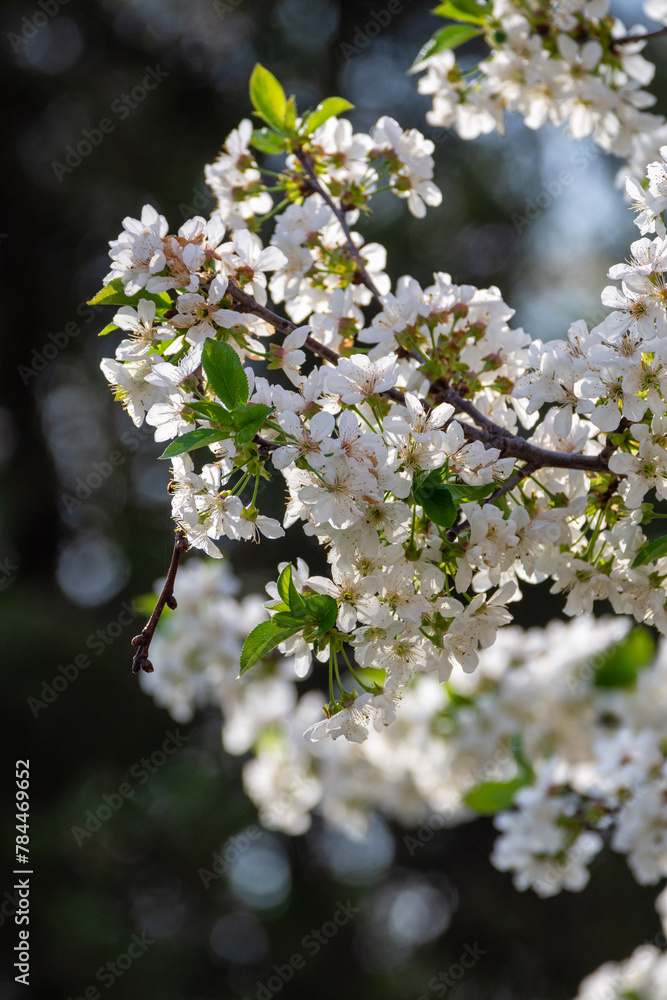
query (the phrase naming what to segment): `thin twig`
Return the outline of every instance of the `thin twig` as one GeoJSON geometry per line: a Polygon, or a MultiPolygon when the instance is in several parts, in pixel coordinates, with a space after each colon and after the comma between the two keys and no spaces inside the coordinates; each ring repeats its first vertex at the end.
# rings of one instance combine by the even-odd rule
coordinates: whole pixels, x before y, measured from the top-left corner
{"type": "Polygon", "coordinates": [[[618,46],[643,41],[645,42],[665,35],[667,32],[667,26],[664,27],[653,32],[641,34],[628,35],[613,41],[611,47],[615,48],[618,46]]]}
{"type": "Polygon", "coordinates": [[[140,634],[131,639],[131,644],[137,648],[132,665],[132,672],[136,674],[141,670],[148,673],[153,672],[154,668],[148,657],[149,648],[157,625],[165,606],[173,610],[178,606],[173,594],[173,589],[181,555],[187,550],[188,546],[185,533],[181,528],[176,534],[171,561],[166,579],[150,619],[140,634]]]}
{"type": "Polygon", "coordinates": [[[497,424],[485,415],[468,400],[463,397],[459,392],[441,381],[432,384],[431,391],[436,392],[439,398],[455,406],[455,408],[468,414],[479,427],[496,437],[514,437],[510,431],[497,424]]]}
{"type": "Polygon", "coordinates": [[[253,443],[256,443],[259,447],[260,452],[268,453],[280,447],[278,443],[265,439],[258,434],[256,434],[253,439],[253,443]]]}
{"type": "Polygon", "coordinates": [[[459,421],[467,440],[479,440],[487,447],[495,447],[505,456],[522,460],[531,464],[536,468],[545,467],[576,469],[591,472],[608,472],[607,462],[600,456],[589,456],[567,452],[559,452],[539,447],[512,433],[486,416],[456,390],[439,382],[432,387],[439,398],[468,414],[478,424],[477,428],[459,421]]]}
{"type": "Polygon", "coordinates": [[[379,302],[381,297],[377,287],[368,273],[365,263],[357,247],[352,239],[351,231],[346,221],[344,209],[338,207],[317,176],[311,161],[307,154],[301,149],[296,149],[295,155],[308,175],[312,186],[321,196],[334,213],[344,232],[350,253],[358,265],[363,282],[379,302]]]}
{"type": "MultiPolygon", "coordinates": [[[[609,472],[603,456],[590,456],[549,450],[532,444],[491,420],[453,388],[440,381],[433,384],[432,390],[442,401],[450,403],[473,419],[478,426],[473,426],[464,421],[458,421],[467,441],[480,441],[488,448],[493,447],[499,449],[502,455],[534,464],[535,468],[546,467],[575,469],[590,472],[609,472]]],[[[257,315],[286,336],[296,329],[295,324],[258,304],[254,298],[230,281],[226,293],[241,307],[239,311],[257,315]]],[[[334,365],[340,361],[341,355],[309,336],[304,343],[313,353],[334,365]]],[[[405,404],[405,395],[400,389],[392,388],[378,394],[401,404],[405,404]]]]}

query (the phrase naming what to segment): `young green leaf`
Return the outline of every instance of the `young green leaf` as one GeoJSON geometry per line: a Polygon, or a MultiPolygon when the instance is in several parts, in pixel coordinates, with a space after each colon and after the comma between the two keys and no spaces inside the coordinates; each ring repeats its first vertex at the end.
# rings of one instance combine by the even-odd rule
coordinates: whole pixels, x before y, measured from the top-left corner
{"type": "Polygon", "coordinates": [[[454,24],[447,26],[439,31],[422,47],[415,60],[414,65],[416,66],[424,60],[443,51],[456,48],[467,41],[481,34],[481,30],[463,25],[454,24]]]}
{"type": "Polygon", "coordinates": [[[345,99],[340,97],[330,97],[321,102],[309,116],[304,127],[304,133],[310,135],[321,125],[331,117],[337,116],[346,111],[351,109],[355,106],[345,99]]]}
{"type": "Polygon", "coordinates": [[[284,603],[289,607],[289,588],[291,581],[292,565],[288,564],[281,573],[277,582],[277,587],[278,593],[284,603]]]}
{"type": "Polygon", "coordinates": [[[285,140],[274,132],[267,128],[255,129],[250,144],[257,149],[268,154],[279,155],[285,151],[285,140]]]}
{"type": "Polygon", "coordinates": [[[636,682],[639,670],[652,662],[655,656],[655,645],[650,631],[644,627],[633,628],[625,638],[600,654],[593,662],[593,680],[596,688],[632,687],[636,682]]]}
{"type": "Polygon", "coordinates": [[[281,628],[273,620],[262,623],[254,628],[245,641],[242,650],[240,661],[240,675],[244,673],[259,660],[282,642],[299,632],[303,627],[303,621],[291,627],[281,628]]]}
{"type": "Polygon", "coordinates": [[[431,12],[435,15],[480,25],[485,24],[491,11],[491,3],[477,3],[476,0],[446,0],[446,2],[441,3],[431,12]]]}
{"type": "Polygon", "coordinates": [[[290,573],[288,589],[288,602],[292,613],[301,616],[308,613],[310,609],[308,604],[299,591],[295,587],[291,574],[290,573]]]}
{"type": "Polygon", "coordinates": [[[520,775],[525,776],[531,783],[534,779],[534,770],[532,765],[525,752],[523,745],[523,737],[520,731],[516,731],[510,738],[508,743],[510,751],[518,766],[520,775]]]}
{"type": "Polygon", "coordinates": [[[290,133],[295,130],[297,113],[295,97],[291,96],[287,102],[285,110],[284,122],[285,128],[290,133]]]}
{"type": "Polygon", "coordinates": [[[147,299],[153,301],[159,308],[168,308],[172,307],[172,301],[168,293],[149,293],[143,290],[132,296],[126,295],[121,278],[116,278],[106,285],[87,303],[91,305],[101,304],[106,305],[129,305],[135,307],[141,299],[147,299]]]}
{"type": "Polygon", "coordinates": [[[497,485],[493,483],[476,486],[465,484],[446,483],[446,487],[453,501],[458,505],[465,502],[472,501],[480,502],[491,494],[497,489],[497,485]]]}
{"type": "Polygon", "coordinates": [[[667,554],[667,535],[665,535],[646,543],[638,552],[633,562],[632,569],[661,558],[667,554]]]}
{"type": "Polygon", "coordinates": [[[188,409],[191,410],[207,419],[215,422],[223,427],[227,427],[231,425],[231,415],[222,405],[208,401],[200,401],[188,404],[188,409]]]}
{"type": "Polygon", "coordinates": [[[328,595],[318,594],[313,594],[306,599],[306,602],[309,614],[314,618],[318,625],[317,634],[321,636],[333,628],[336,622],[338,614],[338,605],[334,598],[328,595]]]}
{"type": "Polygon", "coordinates": [[[291,614],[296,617],[302,618],[307,615],[309,610],[306,602],[293,583],[292,574],[292,565],[289,563],[281,573],[277,583],[278,594],[289,608],[291,614]]]}
{"type": "Polygon", "coordinates": [[[207,339],[204,344],[202,359],[202,365],[210,383],[217,396],[228,409],[232,410],[241,404],[247,402],[249,391],[248,381],[239,358],[231,346],[225,343],[207,339]]]}
{"type": "Polygon", "coordinates": [[[287,105],[285,93],[280,83],[268,70],[258,63],[255,66],[250,79],[250,97],[257,114],[270,126],[279,132],[283,132],[287,105]]]}
{"type": "Polygon", "coordinates": [[[277,612],[272,619],[279,628],[290,628],[303,629],[308,623],[305,621],[303,616],[295,615],[291,611],[287,612],[277,612]]]}
{"type": "Polygon", "coordinates": [[[272,411],[273,407],[263,404],[252,404],[244,406],[240,406],[234,409],[232,416],[236,428],[235,441],[238,447],[242,447],[251,442],[262,426],[266,418],[272,411]]]}
{"type": "Polygon", "coordinates": [[[161,459],[168,459],[224,439],[228,436],[226,433],[216,429],[206,428],[198,428],[183,435],[171,442],[165,450],[159,457],[161,459]]]}
{"type": "Polygon", "coordinates": [[[112,332],[117,329],[118,329],[117,325],[113,323],[109,323],[98,335],[100,337],[104,336],[112,332]]]}
{"type": "Polygon", "coordinates": [[[484,782],[474,788],[463,797],[463,802],[476,812],[485,815],[491,815],[512,805],[514,796],[519,789],[530,783],[527,775],[522,775],[506,782],[484,782]]]}
{"type": "Polygon", "coordinates": [[[421,506],[426,516],[436,524],[447,529],[452,527],[456,519],[458,509],[450,494],[448,487],[443,485],[430,488],[425,482],[413,488],[413,495],[415,502],[421,506]]]}

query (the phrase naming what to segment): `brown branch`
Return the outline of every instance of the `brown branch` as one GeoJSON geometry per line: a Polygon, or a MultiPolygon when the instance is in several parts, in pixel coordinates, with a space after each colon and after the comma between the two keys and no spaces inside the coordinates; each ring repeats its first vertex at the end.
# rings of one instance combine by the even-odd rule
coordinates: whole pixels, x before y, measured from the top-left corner
{"type": "Polygon", "coordinates": [[[351,231],[346,221],[344,210],[336,205],[331,196],[326,190],[317,176],[311,161],[307,154],[301,149],[296,149],[295,155],[308,175],[313,188],[324,200],[334,213],[344,232],[350,253],[357,263],[363,282],[379,302],[381,297],[380,293],[368,272],[359,250],[352,239],[351,231]]]}
{"type": "Polygon", "coordinates": [[[638,42],[644,42],[663,36],[667,33],[667,26],[649,33],[630,35],[614,40],[611,45],[612,50],[618,46],[638,42]]]}
{"type": "Polygon", "coordinates": [[[263,438],[258,434],[256,434],[253,439],[253,443],[256,443],[259,447],[260,454],[261,453],[267,454],[281,446],[277,443],[263,438]]]}
{"type": "Polygon", "coordinates": [[[171,561],[166,579],[150,619],[140,634],[131,639],[131,644],[137,648],[132,665],[132,672],[136,674],[141,670],[148,673],[153,672],[154,668],[148,657],[149,648],[157,625],[165,606],[173,610],[178,606],[173,594],[173,589],[181,555],[187,550],[188,546],[185,533],[181,528],[176,534],[171,561]]]}
{"type": "MultiPolygon", "coordinates": [[[[480,441],[488,448],[497,448],[503,456],[510,457],[529,463],[536,468],[547,467],[575,469],[593,473],[608,472],[608,465],[602,456],[590,456],[549,450],[530,443],[525,439],[515,435],[489,418],[457,391],[441,380],[432,385],[432,390],[442,401],[451,403],[458,410],[468,414],[477,426],[473,426],[464,421],[459,421],[467,441],[480,441]]],[[[296,329],[295,324],[256,302],[254,298],[230,281],[226,293],[241,307],[239,311],[257,315],[286,336],[296,329]]],[[[313,353],[334,365],[340,361],[341,355],[309,336],[304,343],[313,353]]],[[[379,394],[401,404],[405,403],[405,396],[401,390],[393,388],[379,394]]]]}
{"type": "Polygon", "coordinates": [[[564,468],[594,472],[608,472],[608,465],[601,456],[588,456],[574,453],[553,451],[533,444],[493,422],[454,389],[441,383],[435,383],[433,388],[439,398],[468,414],[479,426],[474,427],[466,423],[459,422],[467,439],[480,441],[487,447],[497,448],[503,456],[516,458],[531,464],[536,468],[545,467],[564,468]]]}

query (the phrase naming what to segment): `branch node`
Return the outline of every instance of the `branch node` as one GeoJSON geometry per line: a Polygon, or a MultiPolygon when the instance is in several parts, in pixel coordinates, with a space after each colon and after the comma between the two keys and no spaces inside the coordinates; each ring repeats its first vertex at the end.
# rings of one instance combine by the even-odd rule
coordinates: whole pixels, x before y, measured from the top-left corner
{"type": "Polygon", "coordinates": [[[136,674],[143,670],[146,674],[153,672],[154,668],[152,663],[148,657],[148,652],[159,620],[165,606],[175,610],[177,602],[173,595],[173,589],[181,555],[188,549],[188,542],[184,531],[180,528],[175,537],[173,551],[168,573],[152,614],[142,632],[131,640],[131,645],[137,648],[132,664],[132,672],[136,674]]]}

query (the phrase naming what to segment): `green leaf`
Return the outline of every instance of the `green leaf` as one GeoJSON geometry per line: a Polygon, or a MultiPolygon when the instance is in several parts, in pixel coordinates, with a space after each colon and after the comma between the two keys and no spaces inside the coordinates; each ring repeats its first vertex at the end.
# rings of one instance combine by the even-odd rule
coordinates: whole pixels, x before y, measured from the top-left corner
{"type": "Polygon", "coordinates": [[[278,593],[282,599],[289,608],[290,614],[297,618],[302,619],[308,615],[308,606],[304,598],[297,590],[292,579],[292,565],[288,564],[280,575],[277,584],[278,593]]]}
{"type": "Polygon", "coordinates": [[[132,296],[128,296],[125,292],[122,280],[118,277],[106,285],[87,303],[91,305],[101,304],[108,305],[129,305],[135,307],[141,299],[147,299],[154,302],[159,308],[171,308],[173,304],[168,293],[149,293],[143,290],[132,296]]]}
{"type": "Polygon", "coordinates": [[[474,788],[463,797],[463,802],[476,812],[485,815],[491,815],[512,805],[515,793],[530,782],[525,774],[506,782],[484,782],[474,788]]]}
{"type": "Polygon", "coordinates": [[[168,459],[224,439],[228,436],[227,433],[216,429],[206,428],[198,428],[183,435],[171,442],[165,450],[159,457],[161,459],[168,459]]]}
{"type": "Polygon", "coordinates": [[[425,481],[412,489],[414,499],[423,509],[425,515],[436,524],[447,529],[451,528],[456,520],[457,512],[457,507],[452,498],[448,488],[443,485],[432,487],[425,481]]]}
{"type": "Polygon", "coordinates": [[[295,97],[291,96],[287,102],[285,112],[284,121],[285,127],[289,132],[293,132],[295,130],[297,113],[295,97]]]}
{"type": "Polygon", "coordinates": [[[231,426],[231,415],[224,407],[217,403],[206,401],[199,401],[194,403],[188,403],[188,409],[207,419],[215,422],[224,427],[231,426]]]}
{"type": "Polygon", "coordinates": [[[320,594],[315,594],[308,597],[306,600],[308,611],[315,619],[318,624],[318,635],[323,635],[335,626],[338,614],[338,605],[334,598],[328,595],[320,594]]]}
{"type": "Polygon", "coordinates": [[[308,623],[304,621],[304,616],[295,615],[290,611],[288,612],[277,612],[272,619],[275,624],[281,628],[288,628],[303,629],[308,623]]]}
{"type": "Polygon", "coordinates": [[[447,0],[447,2],[440,3],[431,13],[435,15],[480,25],[485,24],[491,12],[491,3],[486,3],[480,4],[473,0],[447,0]]]}
{"type": "Polygon", "coordinates": [[[254,130],[251,141],[251,145],[257,149],[268,154],[276,155],[285,152],[285,140],[274,132],[267,128],[254,130]]]}
{"type": "Polygon", "coordinates": [[[290,572],[288,591],[288,602],[292,613],[298,616],[303,616],[309,612],[309,607],[306,601],[303,597],[297,590],[293,582],[292,576],[290,572]]]}
{"type": "Polygon", "coordinates": [[[476,486],[465,484],[447,483],[446,487],[451,496],[453,501],[458,505],[462,503],[472,501],[479,502],[487,497],[494,492],[497,487],[495,483],[476,486]]]}
{"type": "Polygon", "coordinates": [[[273,407],[263,404],[251,404],[245,406],[241,406],[234,409],[232,416],[236,428],[235,441],[240,448],[250,443],[263,424],[266,418],[272,411],[273,407]]]}
{"type": "Polygon", "coordinates": [[[117,329],[118,329],[117,325],[113,323],[109,323],[98,335],[100,337],[104,336],[112,332],[117,329]]]}
{"type": "Polygon", "coordinates": [[[330,97],[321,102],[309,116],[304,127],[305,134],[311,134],[326,121],[333,116],[337,116],[346,111],[351,109],[355,106],[345,99],[340,97],[330,97]]]}
{"type": "Polygon", "coordinates": [[[426,59],[448,49],[453,49],[482,33],[480,30],[463,25],[453,25],[447,26],[439,31],[422,47],[415,60],[414,65],[417,65],[426,59]]]}
{"type": "Polygon", "coordinates": [[[667,555],[667,534],[644,544],[633,561],[632,568],[654,561],[667,555]]]}
{"type": "Polygon", "coordinates": [[[215,393],[228,409],[232,410],[241,404],[247,402],[249,391],[249,385],[239,357],[231,346],[225,343],[207,339],[204,344],[202,359],[202,366],[215,393]]]}
{"type": "Polygon", "coordinates": [[[279,132],[283,132],[287,105],[285,93],[280,83],[268,70],[258,63],[255,66],[250,79],[250,97],[253,105],[259,117],[263,118],[270,126],[279,132]]]}
{"type": "Polygon", "coordinates": [[[523,738],[521,732],[515,732],[509,739],[509,748],[519,768],[520,775],[525,776],[531,783],[534,778],[534,771],[531,763],[527,757],[523,745],[523,738]]]}
{"type": "Polygon", "coordinates": [[[639,670],[652,662],[655,655],[655,644],[650,631],[643,627],[635,627],[625,639],[611,647],[593,660],[594,685],[601,688],[632,687],[636,682],[639,670]]]}
{"type": "Polygon", "coordinates": [[[266,654],[274,649],[282,642],[299,632],[303,627],[303,622],[288,628],[280,628],[273,619],[255,627],[244,642],[240,660],[240,675],[244,673],[266,654]]]}
{"type": "Polygon", "coordinates": [[[291,580],[292,567],[289,563],[279,576],[277,583],[277,590],[284,603],[289,607],[289,588],[291,580]]]}

